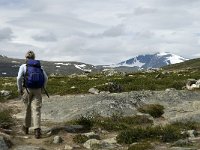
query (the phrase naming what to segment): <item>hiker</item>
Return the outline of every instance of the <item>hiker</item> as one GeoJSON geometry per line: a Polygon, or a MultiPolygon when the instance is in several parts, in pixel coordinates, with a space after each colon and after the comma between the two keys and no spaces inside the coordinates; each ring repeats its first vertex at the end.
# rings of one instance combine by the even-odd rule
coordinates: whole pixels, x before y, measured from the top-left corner
{"type": "Polygon", "coordinates": [[[35,138],[38,139],[41,137],[41,116],[42,96],[42,89],[46,87],[47,82],[48,78],[44,70],[42,69],[41,68],[40,61],[36,60],[35,59],[35,53],[32,51],[28,51],[25,56],[26,60],[26,64],[23,64],[20,66],[17,78],[17,83],[19,95],[20,95],[22,100],[25,105],[25,117],[24,124],[22,128],[25,134],[29,134],[29,127],[31,127],[31,121],[33,117],[33,124],[34,128],[35,138]]]}

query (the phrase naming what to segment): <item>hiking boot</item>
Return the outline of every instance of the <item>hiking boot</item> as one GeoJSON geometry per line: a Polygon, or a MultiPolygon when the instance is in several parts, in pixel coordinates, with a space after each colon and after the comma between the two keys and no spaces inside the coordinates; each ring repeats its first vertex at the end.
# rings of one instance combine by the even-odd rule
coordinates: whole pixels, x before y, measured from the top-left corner
{"type": "Polygon", "coordinates": [[[35,138],[38,139],[41,137],[41,130],[42,129],[38,128],[34,130],[35,132],[35,138]]]}
{"type": "Polygon", "coordinates": [[[22,132],[23,130],[24,134],[28,135],[26,134],[29,134],[29,128],[25,126],[22,126],[22,132]]]}

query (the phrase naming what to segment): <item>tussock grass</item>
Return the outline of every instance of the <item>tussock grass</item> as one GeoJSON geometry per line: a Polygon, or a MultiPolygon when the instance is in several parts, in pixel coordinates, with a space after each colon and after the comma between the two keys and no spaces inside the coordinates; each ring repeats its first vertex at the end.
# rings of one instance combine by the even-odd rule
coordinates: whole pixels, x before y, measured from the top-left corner
{"type": "Polygon", "coordinates": [[[150,114],[152,117],[157,118],[161,117],[164,113],[164,106],[163,106],[159,104],[147,104],[139,108],[138,109],[139,112],[150,114]]]}

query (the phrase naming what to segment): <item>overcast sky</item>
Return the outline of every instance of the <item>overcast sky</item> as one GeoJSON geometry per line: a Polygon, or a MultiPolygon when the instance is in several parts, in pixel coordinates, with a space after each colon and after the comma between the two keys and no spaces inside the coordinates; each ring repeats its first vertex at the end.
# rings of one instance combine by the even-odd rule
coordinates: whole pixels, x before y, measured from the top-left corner
{"type": "Polygon", "coordinates": [[[158,52],[170,52],[188,58],[195,58],[200,57],[200,0],[0,0],[0,53],[9,57],[24,58],[26,51],[30,49],[35,51],[37,59],[47,60],[68,61],[78,61],[93,64],[108,64],[117,63],[140,54],[152,54],[158,52]]]}

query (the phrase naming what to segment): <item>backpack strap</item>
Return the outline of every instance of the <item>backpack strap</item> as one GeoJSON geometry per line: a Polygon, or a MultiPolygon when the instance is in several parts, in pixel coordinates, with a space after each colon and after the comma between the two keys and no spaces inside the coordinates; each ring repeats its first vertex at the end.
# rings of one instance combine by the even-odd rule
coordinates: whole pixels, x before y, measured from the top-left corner
{"type": "Polygon", "coordinates": [[[29,94],[29,92],[27,88],[26,83],[28,76],[28,65],[26,63],[26,71],[24,75],[23,74],[24,78],[24,86],[28,94],[29,94]]]}

